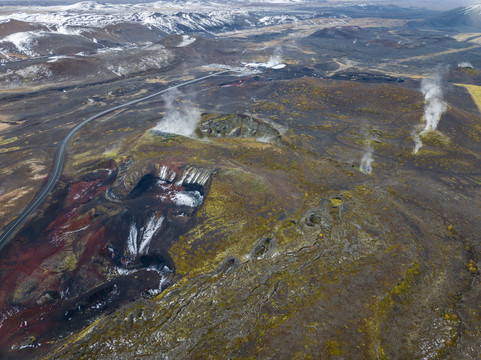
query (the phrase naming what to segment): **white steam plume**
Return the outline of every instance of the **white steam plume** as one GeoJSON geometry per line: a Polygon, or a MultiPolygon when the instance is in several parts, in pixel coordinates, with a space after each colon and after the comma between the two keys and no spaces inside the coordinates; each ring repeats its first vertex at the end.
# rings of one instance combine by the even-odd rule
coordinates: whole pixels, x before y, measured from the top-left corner
{"type": "Polygon", "coordinates": [[[363,156],[360,163],[360,171],[364,173],[365,174],[371,174],[372,170],[372,166],[373,158],[372,153],[373,155],[373,149],[371,145],[369,144],[366,149],[366,151],[363,156]]]}
{"type": "Polygon", "coordinates": [[[472,64],[471,63],[467,61],[463,61],[458,64],[458,68],[469,68],[473,69],[474,68],[472,64]]]}
{"type": "Polygon", "coordinates": [[[283,52],[281,47],[279,46],[274,50],[273,55],[271,55],[269,60],[267,64],[267,67],[270,68],[275,67],[281,64],[282,62],[282,58],[283,52]]]}
{"type": "Polygon", "coordinates": [[[445,72],[438,71],[433,77],[427,79],[423,79],[421,83],[421,90],[425,97],[426,106],[424,113],[426,123],[425,127],[421,133],[422,134],[436,129],[441,116],[447,110],[447,105],[443,99],[443,93],[442,82],[445,72]]]}
{"type": "Polygon", "coordinates": [[[419,134],[415,129],[414,136],[415,147],[414,152],[416,154],[422,146],[421,137],[427,133],[427,132],[436,130],[442,114],[446,111],[447,105],[444,100],[443,81],[449,68],[440,66],[432,76],[421,81],[421,91],[425,98],[425,107],[424,114],[425,126],[419,134]]]}
{"type": "Polygon", "coordinates": [[[182,94],[177,89],[173,89],[164,95],[163,99],[165,103],[165,114],[163,118],[152,130],[158,132],[176,134],[188,137],[192,137],[201,119],[201,114],[198,108],[190,104],[175,102],[182,94]]]}
{"type": "Polygon", "coordinates": [[[244,66],[253,69],[268,68],[277,70],[283,68],[287,65],[282,63],[283,59],[282,58],[283,53],[282,49],[279,45],[278,47],[276,47],[273,53],[270,57],[268,62],[262,63],[258,63],[254,62],[250,63],[244,63],[244,66]]]}
{"type": "Polygon", "coordinates": [[[414,154],[418,154],[417,153],[422,146],[422,142],[419,129],[415,129],[412,133],[413,139],[415,145],[414,150],[414,154]]]}

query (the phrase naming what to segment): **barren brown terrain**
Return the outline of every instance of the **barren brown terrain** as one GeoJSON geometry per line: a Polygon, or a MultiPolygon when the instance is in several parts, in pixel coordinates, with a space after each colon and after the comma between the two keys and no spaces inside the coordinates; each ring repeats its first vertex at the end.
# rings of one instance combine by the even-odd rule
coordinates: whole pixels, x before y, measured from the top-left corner
{"type": "MultiPolygon", "coordinates": [[[[42,190],[56,164],[55,156],[73,127],[94,116],[68,142],[59,180],[37,209],[0,246],[0,359],[21,359],[478,359],[481,345],[480,277],[481,179],[480,47],[475,30],[437,27],[431,24],[413,29],[410,17],[400,10],[387,17],[347,7],[345,17],[328,15],[250,28],[217,28],[207,33],[171,34],[133,22],[110,25],[68,41],[60,31],[50,35],[65,42],[64,48],[39,39],[36,57],[11,46],[0,67],[0,220],[4,232],[42,190]]],[[[31,23],[14,20],[0,23],[0,39],[21,31],[46,31],[31,23]]]]}

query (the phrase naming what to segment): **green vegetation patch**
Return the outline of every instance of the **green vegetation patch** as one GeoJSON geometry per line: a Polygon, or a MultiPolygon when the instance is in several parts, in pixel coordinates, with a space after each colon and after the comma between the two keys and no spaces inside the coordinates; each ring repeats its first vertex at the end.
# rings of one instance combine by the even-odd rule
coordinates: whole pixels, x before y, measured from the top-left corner
{"type": "Polygon", "coordinates": [[[406,270],[400,282],[393,287],[378,303],[376,307],[374,316],[367,321],[371,339],[371,353],[377,358],[382,359],[386,359],[385,353],[381,343],[381,333],[380,326],[392,313],[395,305],[408,305],[412,298],[412,289],[421,274],[419,263],[414,263],[406,270]]]}
{"type": "Polygon", "coordinates": [[[18,137],[11,137],[13,138],[3,139],[5,140],[1,139],[0,142],[0,146],[6,145],[10,143],[14,142],[18,140],[18,137]]]}
{"type": "Polygon", "coordinates": [[[214,177],[207,199],[198,214],[199,225],[177,241],[169,251],[176,265],[176,269],[179,274],[197,274],[214,270],[222,260],[230,255],[243,256],[247,255],[258,239],[272,232],[275,222],[283,213],[281,203],[282,199],[277,198],[273,191],[266,182],[258,178],[253,174],[236,169],[224,169],[214,177]]]}

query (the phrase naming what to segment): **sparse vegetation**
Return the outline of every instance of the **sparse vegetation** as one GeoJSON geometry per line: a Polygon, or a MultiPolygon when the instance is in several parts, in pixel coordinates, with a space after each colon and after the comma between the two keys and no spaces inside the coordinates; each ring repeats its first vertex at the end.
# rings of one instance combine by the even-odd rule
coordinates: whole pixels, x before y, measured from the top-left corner
{"type": "MultiPolygon", "coordinates": [[[[413,155],[413,131],[421,122],[425,107],[419,81],[440,62],[473,56],[475,35],[457,41],[438,30],[418,29],[405,20],[376,19],[371,12],[369,17],[312,19],[247,31],[223,32],[217,36],[181,35],[166,36],[154,26],[142,28],[152,39],[129,38],[128,48],[103,56],[92,43],[89,55],[45,60],[41,79],[25,72],[27,84],[43,86],[24,90],[3,88],[0,111],[10,126],[0,139],[0,217],[5,223],[20,213],[44,180],[58,145],[68,131],[82,121],[105,110],[199,77],[204,80],[179,88],[180,94],[163,93],[104,116],[84,127],[69,143],[65,166],[55,191],[0,258],[0,309],[16,310],[0,316],[5,335],[0,337],[0,352],[52,359],[100,358],[245,359],[443,359],[470,356],[469,349],[479,349],[476,283],[479,276],[479,259],[481,135],[481,96],[479,70],[452,68],[446,82],[462,82],[468,91],[446,91],[447,108],[437,130],[422,134],[423,147],[413,155]],[[150,131],[168,112],[169,95],[174,106],[196,107],[197,130],[190,137],[150,131]],[[283,64],[277,69],[258,64],[246,65],[246,70],[203,79],[214,71],[272,60],[283,64]],[[370,176],[359,171],[364,154],[370,153],[373,166],[370,176]],[[160,225],[145,246],[149,220],[156,219],[160,225]],[[198,182],[207,173],[204,185],[198,182]]],[[[105,36],[101,46],[120,45],[137,25],[118,23],[105,36]]],[[[370,12],[372,7],[354,7],[348,11],[370,12]]],[[[73,40],[89,41],[87,32],[73,40]]]]}

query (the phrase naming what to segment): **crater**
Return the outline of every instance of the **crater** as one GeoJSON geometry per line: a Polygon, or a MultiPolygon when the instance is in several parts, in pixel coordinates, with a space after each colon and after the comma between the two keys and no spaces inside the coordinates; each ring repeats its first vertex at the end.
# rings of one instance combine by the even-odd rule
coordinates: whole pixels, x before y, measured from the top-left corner
{"type": "Polygon", "coordinates": [[[110,163],[108,168],[103,167],[84,174],[55,193],[51,205],[55,210],[42,213],[28,224],[18,237],[2,250],[1,265],[4,270],[0,275],[2,286],[0,293],[0,317],[2,329],[10,335],[0,342],[0,349],[4,342],[21,344],[25,338],[25,329],[17,327],[21,321],[28,325],[29,343],[32,347],[85,325],[93,316],[112,311],[124,303],[160,293],[170,284],[175,274],[175,265],[168,253],[171,244],[195,225],[197,212],[203,205],[214,170],[189,166],[174,166],[137,162],[131,159],[121,165],[110,163]],[[21,268],[8,266],[12,263],[24,264],[21,268]],[[115,192],[115,187],[121,188],[122,192],[115,192]]]}
{"type": "Polygon", "coordinates": [[[157,182],[157,178],[152,174],[148,174],[143,176],[136,186],[132,190],[129,194],[128,196],[133,199],[138,197],[150,190],[156,183],[157,182]]]}
{"type": "Polygon", "coordinates": [[[254,247],[251,253],[251,257],[255,258],[256,259],[261,259],[267,257],[272,254],[274,250],[276,247],[276,243],[275,239],[270,237],[268,237],[260,239],[254,247]]]}

